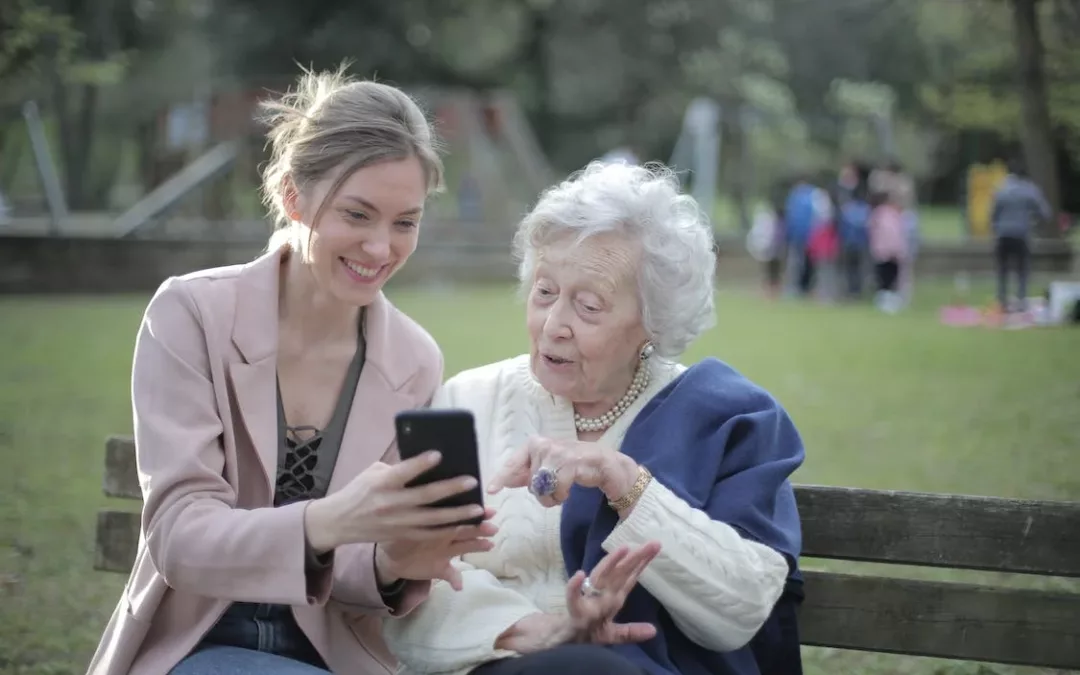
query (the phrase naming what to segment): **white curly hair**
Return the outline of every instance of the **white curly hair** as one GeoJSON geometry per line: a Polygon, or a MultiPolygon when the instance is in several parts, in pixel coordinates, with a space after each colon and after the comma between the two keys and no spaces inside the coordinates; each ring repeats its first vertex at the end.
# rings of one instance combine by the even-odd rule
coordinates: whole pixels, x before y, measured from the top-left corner
{"type": "Polygon", "coordinates": [[[675,172],[659,163],[637,164],[595,162],[542,193],[535,207],[522,219],[514,239],[514,251],[519,262],[518,275],[524,292],[531,286],[539,252],[557,238],[574,233],[578,242],[602,233],[615,232],[638,244],[643,255],[637,277],[643,326],[658,355],[668,359],[677,359],[696,338],[717,323],[714,306],[715,240],[708,219],[691,196],[682,193],[675,172]]]}

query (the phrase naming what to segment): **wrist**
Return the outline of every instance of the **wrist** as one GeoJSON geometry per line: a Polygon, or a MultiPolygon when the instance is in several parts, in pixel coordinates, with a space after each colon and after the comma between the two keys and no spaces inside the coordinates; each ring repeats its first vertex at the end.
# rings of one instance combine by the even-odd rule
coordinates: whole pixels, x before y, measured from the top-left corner
{"type": "Polygon", "coordinates": [[[336,523],[340,522],[334,508],[334,503],[328,498],[321,498],[310,501],[305,507],[303,520],[305,536],[310,547],[316,555],[322,555],[335,549],[343,543],[337,530],[336,523]]]}
{"type": "Polygon", "coordinates": [[[516,622],[496,638],[494,649],[517,652],[522,654],[535,652],[576,641],[577,633],[569,617],[539,612],[525,616],[516,622]]]}
{"type": "Polygon", "coordinates": [[[617,512],[620,521],[628,517],[639,501],[653,479],[652,475],[644,465],[637,465],[634,480],[630,487],[617,496],[608,498],[608,506],[617,512]]]}
{"type": "Polygon", "coordinates": [[[380,587],[387,587],[401,580],[400,576],[396,571],[393,562],[385,553],[384,548],[376,544],[374,547],[374,567],[377,585],[380,587]]]}
{"type": "Polygon", "coordinates": [[[608,501],[615,501],[620,499],[630,492],[638,479],[639,471],[638,465],[632,458],[617,452],[611,459],[609,467],[605,474],[609,477],[601,489],[608,501]]]}

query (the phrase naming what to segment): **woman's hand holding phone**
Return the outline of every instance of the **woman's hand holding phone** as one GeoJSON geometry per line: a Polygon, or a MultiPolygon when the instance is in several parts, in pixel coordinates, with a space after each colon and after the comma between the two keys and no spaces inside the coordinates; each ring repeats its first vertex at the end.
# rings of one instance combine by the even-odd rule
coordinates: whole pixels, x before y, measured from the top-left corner
{"type": "MultiPolygon", "coordinates": [[[[400,540],[377,544],[375,555],[375,567],[378,580],[381,585],[388,585],[400,579],[416,580],[441,579],[447,581],[454,590],[462,590],[462,577],[460,572],[452,563],[452,559],[470,553],[492,550],[493,544],[489,537],[498,530],[490,522],[484,522],[479,525],[464,525],[440,529],[444,536],[433,541],[425,540],[400,540]]],[[[495,512],[489,509],[485,516],[485,520],[489,519],[495,512]]]]}
{"type": "Polygon", "coordinates": [[[487,539],[498,530],[489,520],[492,514],[477,504],[436,508],[430,504],[475,488],[477,479],[467,475],[411,487],[406,485],[440,463],[441,453],[431,451],[392,465],[379,462],[366,469],[340,490],[310,503],[305,512],[305,528],[309,543],[319,554],[346,544],[366,542],[384,544],[401,541],[392,551],[398,568],[415,569],[402,563],[417,553],[433,559],[461,555],[452,551],[470,552],[490,549],[487,539]],[[478,517],[485,518],[477,525],[468,525],[449,528],[445,526],[478,517]],[[419,546],[405,547],[405,541],[419,546]]]}

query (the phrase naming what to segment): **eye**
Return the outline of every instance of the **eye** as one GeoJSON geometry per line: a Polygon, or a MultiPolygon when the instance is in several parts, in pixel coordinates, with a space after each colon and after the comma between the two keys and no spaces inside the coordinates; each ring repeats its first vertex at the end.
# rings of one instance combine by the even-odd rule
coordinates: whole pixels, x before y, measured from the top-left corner
{"type": "Polygon", "coordinates": [[[346,209],[344,212],[349,219],[356,220],[369,220],[368,216],[364,213],[359,211],[350,210],[346,209]]]}
{"type": "Polygon", "coordinates": [[[415,221],[408,220],[402,220],[395,223],[399,227],[406,229],[416,228],[417,224],[415,221]]]}

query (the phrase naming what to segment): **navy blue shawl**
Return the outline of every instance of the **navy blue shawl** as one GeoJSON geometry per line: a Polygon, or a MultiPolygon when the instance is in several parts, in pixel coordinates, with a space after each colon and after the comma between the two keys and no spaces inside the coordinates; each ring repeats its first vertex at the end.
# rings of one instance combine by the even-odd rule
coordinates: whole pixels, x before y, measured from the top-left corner
{"type": "MultiPolygon", "coordinates": [[[[766,545],[782,553],[790,567],[787,589],[770,618],[750,644],[733,652],[713,652],[690,641],[677,627],[661,603],[639,584],[630,594],[616,620],[623,622],[648,622],[657,627],[657,637],[645,643],[611,647],[654,675],[765,675],[772,672],[799,673],[801,668],[794,609],[801,596],[801,579],[797,564],[801,548],[801,528],[789,475],[803,462],[804,451],[800,436],[787,414],[772,396],[722,362],[709,358],[691,367],[649,401],[630,426],[621,447],[622,452],[648,468],[659,481],[692,506],[735,528],[743,537],[766,545]]],[[[592,569],[605,554],[601,545],[619,520],[598,489],[573,486],[561,515],[561,545],[568,574],[592,569]]]]}

